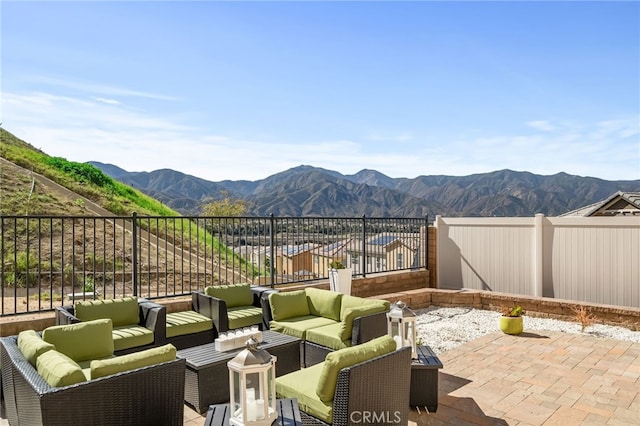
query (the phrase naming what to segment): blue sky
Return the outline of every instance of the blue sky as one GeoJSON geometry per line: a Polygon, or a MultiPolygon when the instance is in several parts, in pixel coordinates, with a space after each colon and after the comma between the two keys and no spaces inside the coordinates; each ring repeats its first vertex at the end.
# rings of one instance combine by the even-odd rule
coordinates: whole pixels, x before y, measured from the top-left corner
{"type": "Polygon", "coordinates": [[[413,178],[420,175],[464,175],[509,169],[548,175],[560,172],[613,180],[640,179],[640,2],[455,2],[246,2],[242,1],[146,2],[25,2],[3,1],[0,6],[1,24],[2,127],[51,155],[74,161],[98,161],[114,164],[132,172],[169,168],[211,180],[258,180],[303,163],[351,174],[367,167],[391,176],[413,178]]]}

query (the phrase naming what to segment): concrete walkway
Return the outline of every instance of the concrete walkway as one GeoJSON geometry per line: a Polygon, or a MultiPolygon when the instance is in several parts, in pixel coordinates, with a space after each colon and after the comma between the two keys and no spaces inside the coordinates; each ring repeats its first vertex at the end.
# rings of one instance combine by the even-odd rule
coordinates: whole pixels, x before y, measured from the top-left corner
{"type": "MultiPolygon", "coordinates": [[[[640,344],[597,338],[592,336],[550,332],[526,333],[520,336],[509,336],[498,332],[480,338],[441,355],[444,366],[439,375],[439,407],[436,413],[429,414],[415,409],[411,412],[409,425],[593,425],[640,425],[640,344]]],[[[185,426],[202,426],[204,418],[185,406],[185,426]]]]}

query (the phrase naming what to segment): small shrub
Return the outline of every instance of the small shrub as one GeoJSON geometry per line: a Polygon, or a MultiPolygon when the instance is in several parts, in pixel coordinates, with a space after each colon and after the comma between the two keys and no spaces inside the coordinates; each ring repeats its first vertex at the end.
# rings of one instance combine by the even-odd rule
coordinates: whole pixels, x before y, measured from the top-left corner
{"type": "Polygon", "coordinates": [[[580,306],[578,307],[573,307],[572,310],[574,312],[576,319],[581,325],[581,332],[584,332],[586,328],[594,324],[595,320],[595,316],[591,313],[589,311],[585,306],[580,306]]]}
{"type": "Polygon", "coordinates": [[[346,268],[344,264],[339,260],[334,260],[328,265],[333,269],[344,269],[346,268]]]}
{"type": "Polygon", "coordinates": [[[85,279],[83,286],[83,291],[86,292],[94,292],[95,289],[94,278],[90,276],[86,276],[85,279]]]}

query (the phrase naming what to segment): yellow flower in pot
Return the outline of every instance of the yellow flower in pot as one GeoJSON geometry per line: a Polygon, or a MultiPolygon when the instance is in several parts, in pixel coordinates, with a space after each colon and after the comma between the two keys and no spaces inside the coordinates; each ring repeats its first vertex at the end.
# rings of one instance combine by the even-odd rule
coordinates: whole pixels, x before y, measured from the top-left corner
{"type": "Polygon", "coordinates": [[[525,313],[521,306],[517,305],[512,307],[504,308],[499,324],[502,331],[507,334],[517,335],[523,333],[523,319],[522,317],[525,313]]]}

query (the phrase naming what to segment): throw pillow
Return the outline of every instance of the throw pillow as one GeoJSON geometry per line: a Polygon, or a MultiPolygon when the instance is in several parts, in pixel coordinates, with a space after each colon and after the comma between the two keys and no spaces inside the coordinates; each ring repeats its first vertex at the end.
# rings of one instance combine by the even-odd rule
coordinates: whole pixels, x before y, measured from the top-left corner
{"type": "Polygon", "coordinates": [[[35,330],[26,330],[18,333],[17,344],[19,349],[32,366],[36,366],[36,359],[42,354],[50,350],[56,349],[54,345],[43,340],[35,330]]]}
{"type": "Polygon", "coordinates": [[[296,290],[298,291],[271,293],[269,296],[269,302],[273,319],[276,321],[280,321],[296,317],[310,315],[309,305],[308,307],[306,292],[303,290],[296,290]]]}

